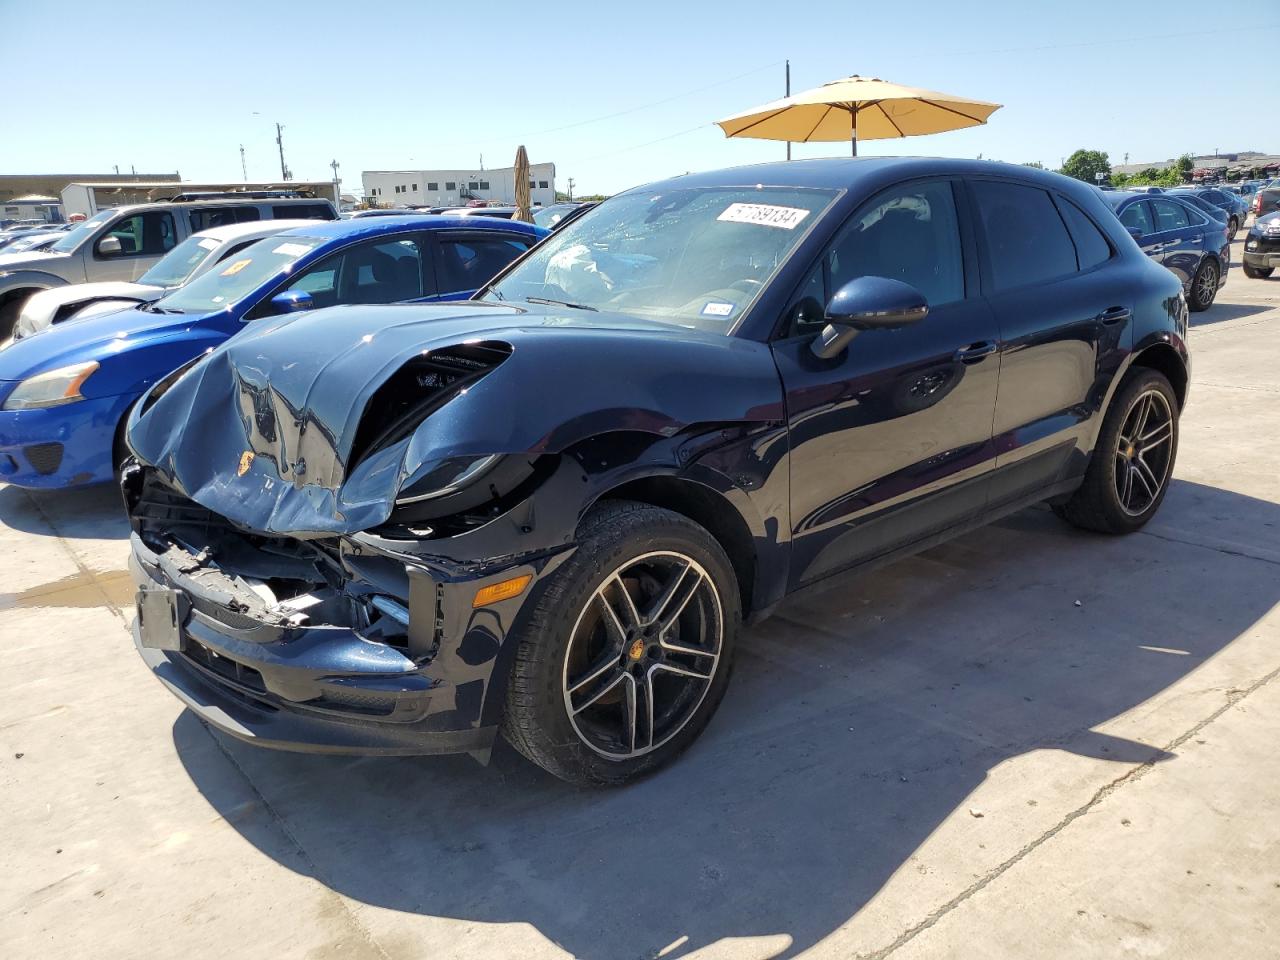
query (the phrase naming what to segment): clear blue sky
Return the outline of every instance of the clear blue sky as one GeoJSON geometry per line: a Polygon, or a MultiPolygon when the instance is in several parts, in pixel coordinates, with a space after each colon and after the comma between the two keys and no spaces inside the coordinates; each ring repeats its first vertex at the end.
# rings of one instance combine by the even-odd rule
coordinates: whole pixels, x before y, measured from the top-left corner
{"type": "MultiPolygon", "coordinates": [[[[782,158],[783,144],[726,138],[711,122],[782,95],[784,59],[791,59],[793,92],[854,73],[1005,104],[984,127],[927,137],[865,142],[861,153],[984,157],[1054,166],[1079,146],[1107,150],[1114,162],[1163,159],[1180,154],[1249,149],[1280,152],[1279,110],[1266,53],[1280,48],[1280,4],[1272,0],[1167,0],[1157,5],[1036,0],[851,2],[724,0],[449,4],[401,0],[191,3],[78,0],[0,0],[7,96],[0,136],[0,173],[177,170],[188,180],[240,178],[239,144],[245,145],[250,180],[279,177],[273,122],[285,123],[286,158],[297,179],[327,179],[335,157],[347,189],[358,186],[361,169],[452,168],[509,166],[522,142],[534,161],[555,161],[561,189],[574,177],[577,193],[610,192],[675,173],[782,158]]],[[[843,143],[794,147],[796,157],[843,155],[843,143]]]]}

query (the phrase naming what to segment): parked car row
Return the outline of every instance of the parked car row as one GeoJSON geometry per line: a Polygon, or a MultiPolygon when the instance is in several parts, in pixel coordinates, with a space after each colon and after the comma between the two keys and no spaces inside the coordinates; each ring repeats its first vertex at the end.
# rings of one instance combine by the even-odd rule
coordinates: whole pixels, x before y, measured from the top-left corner
{"type": "Polygon", "coordinates": [[[62,484],[109,477],[120,458],[138,600],[135,646],[157,678],[214,728],[260,745],[335,753],[487,753],[499,731],[533,762],[576,784],[625,783],[670,761],[699,737],[726,692],[740,623],[765,616],[787,595],[924,548],[1025,505],[1047,500],[1068,523],[1111,534],[1138,530],[1159,510],[1174,462],[1188,381],[1187,301],[1204,307],[1226,271],[1226,225],[1175,197],[1110,194],[1044,171],[979,161],[867,158],[764,165],[678,177],[626,192],[547,230],[504,220],[442,216],[374,217],[291,229],[234,253],[155,301],[105,316],[52,324],[0,351],[0,465],[25,484],[62,484]],[[448,299],[479,287],[469,302],[385,304],[392,300],[448,299]]]}
{"type": "Polygon", "coordinates": [[[0,249],[0,342],[9,336],[27,298],[40,291],[86,281],[135,281],[174,247],[192,235],[208,228],[243,222],[288,218],[337,220],[337,211],[328,200],[279,197],[240,199],[225,197],[217,199],[132,205],[104,210],[66,230],[47,250],[9,254],[0,249]]]}
{"type": "Polygon", "coordinates": [[[547,232],[520,222],[452,217],[398,217],[336,222],[281,221],[222,227],[188,237],[135,284],[118,282],[66,286],[33,296],[27,303],[16,338],[0,354],[0,480],[32,487],[65,487],[112,480],[125,452],[123,429],[127,415],[144,392],[171,371],[239,332],[245,324],[298,311],[337,305],[446,300],[465,297],[547,232]],[[61,311],[80,309],[69,321],[61,311]]]}

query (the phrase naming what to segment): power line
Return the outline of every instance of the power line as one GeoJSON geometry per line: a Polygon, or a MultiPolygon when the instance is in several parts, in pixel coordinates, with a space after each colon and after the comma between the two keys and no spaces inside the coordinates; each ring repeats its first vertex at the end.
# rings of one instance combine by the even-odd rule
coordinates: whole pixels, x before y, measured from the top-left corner
{"type": "MultiPolygon", "coordinates": [[[[1158,35],[1147,35],[1132,37],[1119,37],[1069,43],[1038,46],[960,51],[942,51],[931,54],[929,58],[953,56],[978,56],[1071,49],[1116,44],[1191,37],[1202,37],[1226,34],[1239,35],[1239,28],[1211,31],[1202,30],[1158,35]]],[[[1263,30],[1280,29],[1280,23],[1270,25],[1249,25],[1250,34],[1263,30]]]]}

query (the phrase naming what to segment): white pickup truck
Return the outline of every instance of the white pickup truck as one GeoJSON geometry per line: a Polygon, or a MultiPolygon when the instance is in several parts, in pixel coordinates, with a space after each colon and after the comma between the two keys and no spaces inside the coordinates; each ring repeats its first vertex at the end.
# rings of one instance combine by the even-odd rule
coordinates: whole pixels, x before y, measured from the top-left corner
{"type": "Polygon", "coordinates": [[[26,300],[37,292],[67,285],[98,281],[136,281],[163,256],[193,234],[217,226],[284,218],[335,220],[339,215],[328,199],[275,197],[264,199],[223,198],[185,202],[147,203],[103,210],[71,229],[47,251],[6,255],[0,251],[0,342],[9,337],[26,300]]]}

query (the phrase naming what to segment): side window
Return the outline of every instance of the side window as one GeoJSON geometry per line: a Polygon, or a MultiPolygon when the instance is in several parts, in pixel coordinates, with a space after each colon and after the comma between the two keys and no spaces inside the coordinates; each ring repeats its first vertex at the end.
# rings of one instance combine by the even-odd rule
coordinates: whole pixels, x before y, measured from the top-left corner
{"type": "Polygon", "coordinates": [[[317,308],[341,303],[372,304],[390,303],[424,296],[422,277],[422,247],[417,237],[364,243],[325,259],[290,283],[287,289],[304,291],[311,294],[317,308]]]}
{"type": "Polygon", "coordinates": [[[1075,243],[1079,269],[1087,270],[1110,259],[1113,252],[1108,241],[1091,219],[1070,200],[1059,197],[1059,205],[1075,243]]]}
{"type": "Polygon", "coordinates": [[[1207,190],[1203,196],[1212,203],[1217,204],[1222,204],[1227,202],[1227,195],[1221,191],[1215,190],[1207,190]]]}
{"type": "Polygon", "coordinates": [[[1184,207],[1172,201],[1157,199],[1153,199],[1151,203],[1154,210],[1156,232],[1185,228],[1189,225],[1188,212],[1184,207]]]}
{"type": "Polygon", "coordinates": [[[215,227],[225,226],[258,219],[258,213],[257,208],[251,205],[241,206],[211,207],[203,207],[189,211],[189,218],[192,232],[198,232],[215,227]]]}
{"type": "Polygon", "coordinates": [[[529,243],[515,238],[472,236],[461,237],[444,236],[440,238],[437,271],[439,292],[444,294],[478,289],[529,248],[529,243]]]}
{"type": "Polygon", "coordinates": [[[992,290],[998,292],[1069,275],[1077,271],[1076,252],[1069,233],[1049,194],[1040,188],[1002,182],[977,180],[972,182],[973,193],[990,260],[992,290]]]}
{"type": "Polygon", "coordinates": [[[293,218],[329,220],[333,219],[333,214],[329,206],[323,203],[303,204],[277,205],[272,207],[272,219],[288,219],[293,218]]]}
{"type": "Polygon", "coordinates": [[[96,250],[99,256],[113,257],[158,256],[173,248],[177,242],[176,226],[172,214],[167,211],[149,211],[119,220],[98,242],[96,250]],[[108,237],[116,238],[120,246],[119,252],[114,254],[104,253],[101,248],[102,242],[108,237]]]}
{"type": "Polygon", "coordinates": [[[1154,230],[1144,201],[1140,201],[1131,204],[1123,210],[1120,216],[1121,223],[1127,228],[1137,228],[1142,236],[1150,235],[1154,230]]]}
{"type": "Polygon", "coordinates": [[[932,308],[965,298],[962,248],[952,185],[945,180],[893,186],[873,199],[844,224],[807,275],[787,312],[787,336],[821,329],[827,301],[844,285],[862,276],[880,276],[908,283],[921,293],[932,308]]]}

